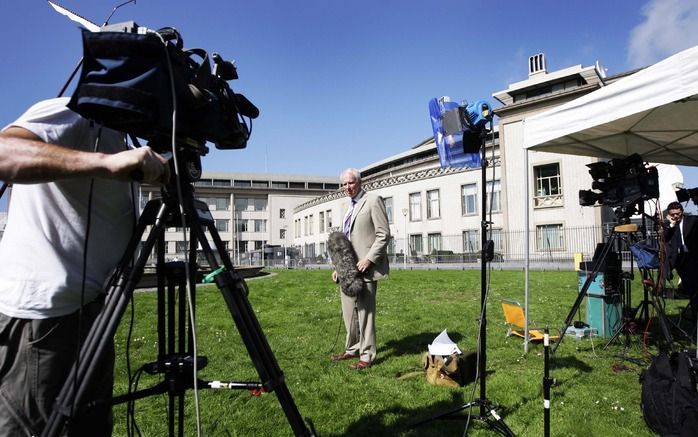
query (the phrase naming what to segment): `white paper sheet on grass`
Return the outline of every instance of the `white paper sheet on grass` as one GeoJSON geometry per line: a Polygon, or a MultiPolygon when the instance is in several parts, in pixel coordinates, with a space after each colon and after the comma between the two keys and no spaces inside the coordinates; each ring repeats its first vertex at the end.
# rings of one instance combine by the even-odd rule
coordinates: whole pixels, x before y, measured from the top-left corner
{"type": "Polygon", "coordinates": [[[450,338],[447,333],[447,329],[445,329],[434,339],[433,343],[428,345],[428,350],[431,355],[435,355],[448,356],[454,353],[461,354],[462,352],[458,347],[450,338]]]}

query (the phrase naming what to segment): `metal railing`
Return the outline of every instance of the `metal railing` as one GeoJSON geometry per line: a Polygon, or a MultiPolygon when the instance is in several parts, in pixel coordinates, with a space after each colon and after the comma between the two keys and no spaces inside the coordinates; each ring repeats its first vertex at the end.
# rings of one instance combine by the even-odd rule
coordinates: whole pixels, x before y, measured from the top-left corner
{"type": "MultiPolygon", "coordinates": [[[[531,230],[529,234],[529,264],[536,267],[565,268],[573,268],[577,253],[586,261],[591,261],[598,243],[605,242],[611,232],[612,226],[598,226],[594,227],[562,228],[553,234],[531,230]]],[[[433,247],[415,251],[412,239],[406,242],[404,238],[394,238],[390,245],[391,250],[388,254],[391,268],[448,268],[479,268],[481,264],[480,241],[467,240],[461,235],[442,235],[433,247]],[[405,243],[409,249],[406,259],[404,253],[405,243]]],[[[242,266],[261,266],[275,268],[316,268],[331,267],[329,255],[312,249],[310,257],[301,255],[309,248],[295,248],[292,256],[281,258],[261,258],[260,251],[236,253],[230,250],[229,255],[234,264],[242,266]]],[[[494,257],[491,263],[500,268],[522,268],[526,261],[525,246],[526,234],[524,230],[503,231],[498,229],[490,238],[494,241],[494,257]]],[[[626,242],[616,248],[624,262],[630,262],[631,256],[626,242]]],[[[167,259],[184,259],[183,254],[168,254],[167,259]]],[[[429,242],[425,234],[422,243],[422,247],[428,246],[429,242]]],[[[648,234],[649,239],[657,238],[652,234],[648,234]]],[[[638,234],[632,238],[640,238],[638,234]]]]}

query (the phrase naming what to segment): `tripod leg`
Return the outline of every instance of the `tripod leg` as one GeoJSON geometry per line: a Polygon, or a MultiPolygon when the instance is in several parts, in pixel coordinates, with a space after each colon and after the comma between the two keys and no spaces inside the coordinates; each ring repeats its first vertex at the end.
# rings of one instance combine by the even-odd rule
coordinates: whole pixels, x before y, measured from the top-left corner
{"type": "Polygon", "coordinates": [[[190,217],[200,218],[191,224],[193,234],[197,239],[212,270],[216,271],[219,267],[218,261],[205,235],[202,223],[204,223],[215,244],[222,262],[227,269],[215,276],[215,282],[222,294],[229,310],[266,391],[275,392],[290,425],[296,435],[301,436],[311,435],[302,418],[284,381],[284,376],[247,298],[248,291],[244,280],[234,269],[212,219],[200,222],[202,216],[210,217],[210,213],[205,205],[207,214],[189,214],[190,217]]]}

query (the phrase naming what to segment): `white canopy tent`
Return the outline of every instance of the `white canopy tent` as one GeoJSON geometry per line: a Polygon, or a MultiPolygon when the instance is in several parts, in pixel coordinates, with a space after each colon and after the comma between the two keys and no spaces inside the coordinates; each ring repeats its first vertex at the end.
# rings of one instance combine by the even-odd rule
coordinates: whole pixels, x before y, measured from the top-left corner
{"type": "MultiPolygon", "coordinates": [[[[528,150],[608,158],[624,158],[637,152],[647,162],[698,166],[698,46],[695,46],[577,99],[525,119],[523,131],[523,146],[525,150],[526,185],[526,198],[531,198],[528,183],[528,150]]],[[[525,312],[528,318],[529,252],[529,212],[527,207],[526,215],[525,312]]],[[[527,351],[528,338],[524,345],[527,351]]]]}
{"type": "Polygon", "coordinates": [[[527,118],[524,123],[524,148],[531,150],[608,158],[624,158],[634,153],[640,154],[645,161],[682,165],[698,165],[698,45],[675,55],[598,90],[562,105],[527,118]]]}

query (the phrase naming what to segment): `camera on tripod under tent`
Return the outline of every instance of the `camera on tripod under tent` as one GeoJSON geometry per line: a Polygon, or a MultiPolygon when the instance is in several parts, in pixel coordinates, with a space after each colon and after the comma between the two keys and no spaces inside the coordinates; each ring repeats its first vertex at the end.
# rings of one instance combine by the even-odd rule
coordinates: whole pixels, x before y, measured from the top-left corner
{"type": "Polygon", "coordinates": [[[591,190],[579,190],[579,202],[581,206],[605,205],[616,209],[615,212],[617,220],[626,219],[637,213],[635,205],[639,202],[659,197],[659,187],[658,172],[656,167],[647,165],[637,153],[622,159],[615,159],[587,164],[593,180],[591,190]]]}

